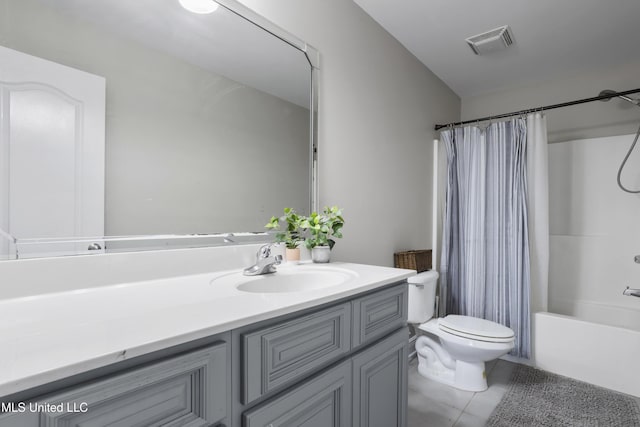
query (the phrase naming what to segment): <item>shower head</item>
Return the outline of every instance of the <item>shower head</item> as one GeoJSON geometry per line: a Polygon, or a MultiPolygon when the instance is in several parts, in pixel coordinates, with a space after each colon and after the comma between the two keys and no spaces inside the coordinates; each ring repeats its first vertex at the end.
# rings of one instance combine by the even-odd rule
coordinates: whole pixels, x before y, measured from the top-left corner
{"type": "Polygon", "coordinates": [[[620,98],[637,106],[640,106],[640,100],[631,98],[624,95],[618,95],[616,91],[610,90],[604,90],[599,93],[599,96],[611,95],[609,97],[601,99],[601,101],[607,102],[607,101],[611,100],[612,97],[616,97],[620,98]]]}

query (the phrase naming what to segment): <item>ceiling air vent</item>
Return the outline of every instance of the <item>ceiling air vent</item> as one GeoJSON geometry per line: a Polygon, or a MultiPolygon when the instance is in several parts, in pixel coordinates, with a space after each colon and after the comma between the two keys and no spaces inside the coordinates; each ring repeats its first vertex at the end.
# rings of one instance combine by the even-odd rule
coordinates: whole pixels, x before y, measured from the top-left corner
{"type": "Polygon", "coordinates": [[[480,55],[499,50],[504,49],[514,43],[513,35],[510,27],[506,25],[465,39],[475,54],[480,55]]]}

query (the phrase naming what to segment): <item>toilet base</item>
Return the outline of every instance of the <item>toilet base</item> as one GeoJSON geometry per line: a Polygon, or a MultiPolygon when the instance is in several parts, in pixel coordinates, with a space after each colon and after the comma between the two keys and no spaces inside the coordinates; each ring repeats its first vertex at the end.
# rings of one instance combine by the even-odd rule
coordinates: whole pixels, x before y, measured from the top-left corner
{"type": "Polygon", "coordinates": [[[435,381],[463,390],[477,392],[486,390],[488,387],[486,379],[485,361],[473,362],[467,362],[453,359],[441,346],[438,338],[426,335],[421,335],[416,342],[416,350],[418,357],[418,371],[420,375],[435,381]]]}
{"type": "Polygon", "coordinates": [[[432,349],[424,346],[418,354],[418,370],[419,374],[426,378],[455,387],[455,371],[443,365],[443,364],[432,349]]]}
{"type": "Polygon", "coordinates": [[[485,362],[474,362],[474,363],[459,361],[456,361],[456,382],[455,387],[464,390],[478,392],[487,390],[488,386],[486,378],[485,362]]]}
{"type": "Polygon", "coordinates": [[[485,363],[483,362],[470,363],[457,360],[455,369],[449,369],[443,366],[439,361],[435,360],[434,363],[429,363],[423,358],[419,356],[418,373],[424,377],[465,391],[479,392],[487,390],[488,386],[486,378],[485,363]]]}

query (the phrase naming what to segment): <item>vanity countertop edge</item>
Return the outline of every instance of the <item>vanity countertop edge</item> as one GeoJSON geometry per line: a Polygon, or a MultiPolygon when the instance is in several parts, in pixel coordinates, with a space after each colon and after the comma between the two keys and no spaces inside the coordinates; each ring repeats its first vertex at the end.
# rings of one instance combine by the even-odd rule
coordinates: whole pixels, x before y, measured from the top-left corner
{"type": "Polygon", "coordinates": [[[269,319],[332,302],[402,281],[416,273],[410,270],[350,263],[333,262],[327,265],[306,263],[283,265],[282,270],[313,268],[339,268],[355,273],[345,284],[309,291],[285,293],[251,293],[239,291],[234,287],[214,288],[211,283],[214,278],[238,272],[234,270],[112,285],[98,288],[75,290],[0,301],[0,396],[5,396],[115,363],[269,319]]]}

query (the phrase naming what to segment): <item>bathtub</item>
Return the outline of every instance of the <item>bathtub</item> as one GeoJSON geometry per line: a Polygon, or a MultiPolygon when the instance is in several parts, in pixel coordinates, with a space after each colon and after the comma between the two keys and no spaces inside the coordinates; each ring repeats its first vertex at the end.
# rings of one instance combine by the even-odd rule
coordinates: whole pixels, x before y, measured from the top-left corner
{"type": "MultiPolygon", "coordinates": [[[[640,322],[635,321],[640,315],[640,310],[631,310],[628,327],[613,326],[587,320],[577,317],[538,311],[534,316],[534,349],[535,365],[544,370],[590,383],[635,396],[640,398],[640,322]]],[[[610,306],[611,318],[619,318],[620,311],[625,311],[624,308],[610,306]]],[[[589,309],[575,314],[582,317],[589,309]]],[[[607,311],[602,306],[600,312],[607,311]]]]}

